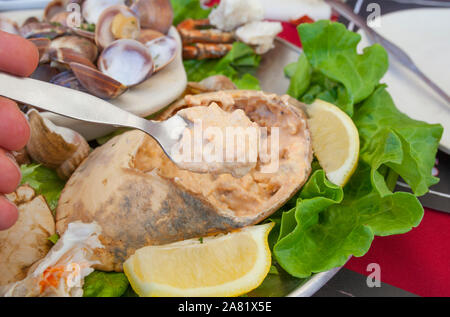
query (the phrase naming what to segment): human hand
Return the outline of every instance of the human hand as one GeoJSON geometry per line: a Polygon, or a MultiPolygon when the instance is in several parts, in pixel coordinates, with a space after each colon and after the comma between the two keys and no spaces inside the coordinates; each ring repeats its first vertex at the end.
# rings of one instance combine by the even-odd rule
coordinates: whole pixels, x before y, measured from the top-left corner
{"type": "MultiPolygon", "coordinates": [[[[16,206],[7,200],[2,194],[10,193],[14,191],[20,182],[21,176],[20,170],[15,160],[9,151],[20,150],[26,145],[30,135],[30,129],[27,120],[23,114],[19,109],[16,103],[6,98],[0,97],[0,230],[4,230],[10,227],[16,222],[18,215],[16,206]]],[[[35,45],[25,39],[18,36],[0,31],[0,71],[7,72],[19,76],[27,77],[32,74],[39,61],[39,56],[38,51],[35,45]]]]}

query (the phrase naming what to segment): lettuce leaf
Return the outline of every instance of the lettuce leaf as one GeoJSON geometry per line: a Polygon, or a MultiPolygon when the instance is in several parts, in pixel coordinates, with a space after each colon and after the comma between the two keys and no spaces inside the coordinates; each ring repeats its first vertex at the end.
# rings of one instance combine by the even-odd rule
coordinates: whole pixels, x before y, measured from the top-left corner
{"type": "Polygon", "coordinates": [[[127,290],[129,286],[129,281],[124,273],[110,272],[95,271],[90,274],[84,279],[83,292],[83,297],[119,297],[123,295],[127,290]]]}
{"type": "Polygon", "coordinates": [[[300,57],[296,71],[291,77],[294,82],[287,92],[296,98],[301,98],[306,91],[305,89],[299,89],[295,82],[305,83],[302,79],[312,72],[317,73],[316,80],[312,80],[315,85],[312,101],[316,98],[334,102],[352,117],[353,113],[353,105],[362,101],[371,95],[388,68],[388,55],[384,48],[378,44],[365,48],[363,54],[358,54],[356,48],[361,38],[358,34],[348,31],[343,24],[324,20],[311,24],[301,24],[298,29],[302,42],[305,57],[300,57]],[[308,64],[304,63],[307,58],[308,64]]]}
{"type": "Polygon", "coordinates": [[[174,16],[173,25],[177,25],[184,20],[188,18],[197,19],[203,19],[208,17],[211,10],[209,9],[203,9],[200,5],[199,0],[171,0],[172,7],[174,12],[174,16]]]}
{"type": "Polygon", "coordinates": [[[20,167],[22,175],[21,185],[26,184],[30,186],[35,190],[37,194],[41,194],[45,197],[48,204],[51,210],[55,210],[60,196],[61,192],[65,185],[65,181],[59,178],[56,172],[49,168],[42,166],[39,164],[34,163],[27,165],[23,165],[20,167]]]}
{"type": "Polygon", "coordinates": [[[261,57],[254,52],[248,45],[240,42],[234,42],[232,48],[227,55],[220,59],[188,60],[183,61],[189,81],[197,82],[214,75],[224,75],[231,79],[239,89],[249,89],[260,90],[259,80],[255,76],[256,70],[260,63],[261,57]]]}
{"type": "Polygon", "coordinates": [[[443,128],[439,125],[429,124],[411,119],[397,109],[385,86],[378,83],[387,69],[387,54],[381,46],[376,45],[365,49],[362,55],[357,55],[356,46],[360,39],[358,35],[346,30],[343,25],[326,21],[320,21],[313,24],[300,25],[299,30],[305,52],[296,63],[289,64],[285,69],[285,74],[291,78],[288,94],[300,100],[312,102],[317,98],[334,103],[350,114],[359,132],[361,145],[357,170],[344,188],[340,188],[326,180],[324,171],[315,167],[309,180],[295,198],[295,205],[290,201],[287,205],[290,209],[278,215],[274,231],[277,236],[273,248],[273,256],[280,266],[293,276],[303,278],[344,264],[350,255],[361,256],[367,252],[375,235],[382,236],[404,233],[419,225],[423,215],[423,208],[416,197],[425,194],[429,187],[439,181],[431,173],[443,128]],[[414,194],[393,191],[399,175],[413,188],[414,194]]]}
{"type": "Polygon", "coordinates": [[[385,86],[379,86],[371,96],[365,100],[363,104],[357,107],[353,119],[359,131],[361,143],[360,155],[363,160],[372,166],[371,181],[382,196],[390,191],[382,181],[383,176],[379,170],[383,163],[398,174],[409,184],[416,195],[421,196],[428,192],[428,187],[437,183],[439,179],[430,175],[434,164],[439,142],[443,132],[442,126],[438,124],[430,124],[412,119],[398,110],[395,105],[385,86]]]}

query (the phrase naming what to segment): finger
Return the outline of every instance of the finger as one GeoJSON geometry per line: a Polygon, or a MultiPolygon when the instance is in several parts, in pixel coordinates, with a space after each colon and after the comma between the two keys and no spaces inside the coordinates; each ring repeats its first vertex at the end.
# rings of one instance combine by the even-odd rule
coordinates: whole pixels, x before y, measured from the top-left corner
{"type": "Polygon", "coordinates": [[[13,158],[2,149],[0,149],[0,193],[10,193],[14,191],[20,183],[21,177],[21,173],[19,168],[17,164],[13,158]]]}
{"type": "Polygon", "coordinates": [[[0,31],[0,71],[6,72],[23,77],[27,77],[31,75],[37,66],[39,61],[39,55],[37,47],[29,41],[17,35],[12,34],[0,31]]]}
{"type": "Polygon", "coordinates": [[[0,230],[5,230],[9,228],[14,225],[15,222],[17,221],[18,215],[17,207],[3,196],[0,196],[0,230]]]}
{"type": "Polygon", "coordinates": [[[27,143],[30,136],[30,128],[27,120],[23,113],[19,109],[16,104],[16,103],[6,98],[0,97],[0,147],[10,151],[15,150],[19,150],[23,148],[27,143]]]}

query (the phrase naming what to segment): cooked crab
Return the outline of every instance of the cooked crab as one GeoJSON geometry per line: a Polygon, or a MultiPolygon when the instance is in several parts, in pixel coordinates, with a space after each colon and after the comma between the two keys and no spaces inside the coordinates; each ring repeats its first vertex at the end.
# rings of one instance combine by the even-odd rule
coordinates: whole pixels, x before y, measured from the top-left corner
{"type": "Polygon", "coordinates": [[[151,137],[139,131],[131,131],[116,137],[94,151],[80,166],[71,177],[62,193],[56,212],[57,231],[63,233],[70,222],[81,220],[85,222],[96,221],[102,228],[100,239],[106,249],[95,250],[100,262],[97,269],[122,271],[122,262],[137,249],[146,245],[155,245],[228,231],[260,222],[282,206],[305,182],[311,170],[312,152],[305,114],[298,108],[298,102],[288,97],[254,91],[231,90],[186,97],[170,107],[158,117],[163,120],[173,115],[180,109],[196,106],[207,106],[214,102],[228,113],[240,108],[254,122],[270,131],[274,126],[279,128],[279,153],[273,152],[279,163],[277,170],[268,171],[270,160],[259,160],[254,168],[241,179],[228,174],[217,175],[193,173],[179,168],[167,158],[161,149],[151,137]]]}
{"type": "Polygon", "coordinates": [[[225,56],[230,51],[232,47],[231,43],[235,41],[233,33],[227,32],[223,32],[213,27],[210,23],[208,19],[195,20],[191,19],[187,19],[179,24],[177,27],[183,42],[183,57],[186,59],[195,59],[218,58],[225,56]]]}
{"type": "Polygon", "coordinates": [[[33,189],[27,185],[18,187],[15,192],[5,197],[18,206],[19,214],[17,222],[9,229],[5,231],[0,231],[0,286],[23,279],[26,275],[29,268],[37,261],[43,258],[51,248],[51,242],[47,239],[55,233],[55,224],[52,213],[43,196],[37,195],[33,189]]]}

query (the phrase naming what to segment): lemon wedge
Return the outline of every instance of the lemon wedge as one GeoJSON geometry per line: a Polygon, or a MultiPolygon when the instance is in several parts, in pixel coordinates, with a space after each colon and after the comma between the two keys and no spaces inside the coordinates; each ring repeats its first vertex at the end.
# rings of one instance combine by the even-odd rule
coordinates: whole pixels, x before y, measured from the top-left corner
{"type": "Polygon", "coordinates": [[[271,264],[271,255],[267,240],[274,223],[266,224],[248,227],[231,233],[200,239],[192,239],[161,246],[148,246],[137,250],[124,264],[124,271],[136,293],[140,296],[177,296],[181,297],[206,296],[236,296],[244,294],[260,285],[269,271],[271,264]]]}
{"type": "Polygon", "coordinates": [[[330,181],[339,186],[344,186],[350,178],[356,169],[359,155],[359,133],[351,118],[337,106],[321,100],[317,100],[312,104],[306,107],[309,118],[308,123],[312,139],[312,145],[315,155],[330,181]]]}

